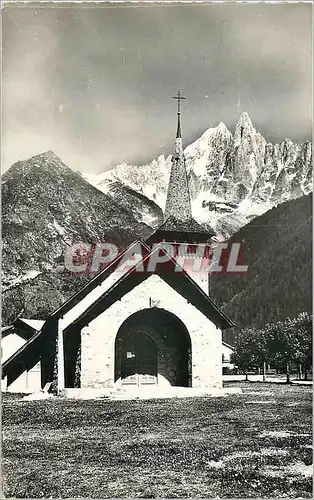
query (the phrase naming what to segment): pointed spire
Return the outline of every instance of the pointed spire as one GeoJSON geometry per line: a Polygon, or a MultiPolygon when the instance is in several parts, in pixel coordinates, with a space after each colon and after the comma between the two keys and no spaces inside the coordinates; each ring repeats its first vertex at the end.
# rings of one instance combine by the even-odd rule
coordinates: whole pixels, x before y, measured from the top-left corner
{"type": "Polygon", "coordinates": [[[178,118],[177,129],[176,138],[182,138],[181,133],[181,128],[180,115],[178,112],[178,118]]]}
{"type": "Polygon", "coordinates": [[[180,91],[179,91],[177,95],[173,97],[177,102],[177,115],[178,119],[174,153],[172,159],[172,163],[165,210],[165,219],[172,216],[180,220],[186,220],[192,217],[191,202],[189,193],[188,180],[185,163],[185,159],[183,149],[181,133],[181,100],[185,99],[180,91]]]}

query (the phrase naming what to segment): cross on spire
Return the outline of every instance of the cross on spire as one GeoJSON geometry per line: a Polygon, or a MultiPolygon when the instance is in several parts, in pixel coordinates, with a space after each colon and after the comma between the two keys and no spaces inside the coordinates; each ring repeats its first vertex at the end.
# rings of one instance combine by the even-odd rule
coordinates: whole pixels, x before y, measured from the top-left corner
{"type": "Polygon", "coordinates": [[[181,101],[182,100],[186,99],[187,98],[183,96],[181,91],[179,90],[177,95],[172,97],[174,98],[173,99],[177,100],[177,113],[180,114],[181,112],[181,107],[180,109],[181,101]]]}
{"type": "Polygon", "coordinates": [[[181,101],[187,98],[183,96],[181,91],[179,90],[176,96],[173,96],[173,100],[174,98],[177,102],[177,112],[178,118],[177,131],[176,138],[181,138],[181,125],[180,121],[181,109],[181,101]]]}

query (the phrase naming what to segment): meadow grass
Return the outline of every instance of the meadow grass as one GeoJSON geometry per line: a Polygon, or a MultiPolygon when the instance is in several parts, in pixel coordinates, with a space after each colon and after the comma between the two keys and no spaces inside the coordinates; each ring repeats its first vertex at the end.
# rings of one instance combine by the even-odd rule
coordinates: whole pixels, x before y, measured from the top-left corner
{"type": "Polygon", "coordinates": [[[37,401],[22,401],[5,395],[3,399],[3,456],[4,490],[6,497],[25,498],[91,497],[96,498],[129,497],[155,498],[218,497],[222,498],[267,497],[312,497],[311,465],[312,461],[312,419],[312,387],[302,387],[256,383],[241,383],[244,394],[215,398],[193,398],[154,400],[115,401],[101,400],[85,401],[58,399],[37,401]]]}

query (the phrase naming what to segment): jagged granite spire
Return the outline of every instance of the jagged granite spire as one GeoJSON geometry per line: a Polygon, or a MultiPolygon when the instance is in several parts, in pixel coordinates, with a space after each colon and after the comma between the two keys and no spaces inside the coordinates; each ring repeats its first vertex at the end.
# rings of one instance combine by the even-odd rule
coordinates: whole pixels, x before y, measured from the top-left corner
{"type": "Polygon", "coordinates": [[[181,131],[181,100],[185,99],[179,90],[177,95],[172,98],[177,99],[177,130],[174,153],[172,157],[172,164],[165,208],[165,219],[168,219],[171,215],[177,219],[182,220],[190,219],[192,216],[191,203],[188,184],[188,180],[185,163],[185,159],[183,149],[181,131]]]}

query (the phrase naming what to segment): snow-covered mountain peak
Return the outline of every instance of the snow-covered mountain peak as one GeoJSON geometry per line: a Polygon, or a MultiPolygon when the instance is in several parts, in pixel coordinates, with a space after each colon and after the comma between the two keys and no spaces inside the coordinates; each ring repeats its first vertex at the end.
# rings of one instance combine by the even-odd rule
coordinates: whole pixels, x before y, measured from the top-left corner
{"type": "Polygon", "coordinates": [[[207,178],[209,173],[212,169],[213,165],[213,160],[219,172],[225,162],[224,151],[228,148],[232,139],[232,135],[225,125],[221,121],[218,126],[206,130],[201,137],[185,148],[185,155],[188,173],[193,170],[194,174],[204,179],[207,178]]]}
{"type": "Polygon", "coordinates": [[[245,110],[244,112],[242,112],[237,123],[236,128],[236,129],[239,127],[244,127],[249,130],[255,131],[251,119],[249,115],[245,110]]]}
{"type": "MultiPolygon", "coordinates": [[[[270,209],[274,205],[309,193],[312,189],[312,143],[297,144],[288,139],[278,144],[267,142],[260,132],[256,131],[247,112],[242,112],[233,135],[222,121],[215,127],[209,128],[196,140],[185,148],[186,165],[189,179],[189,188],[192,201],[193,216],[202,223],[207,222],[224,235],[230,235],[251,219],[270,209]]],[[[164,209],[171,166],[171,154],[167,157],[161,155],[146,165],[136,166],[123,163],[108,173],[107,178],[117,180],[152,200],[164,209]]],[[[93,184],[101,190],[105,190],[105,180],[99,176],[99,183],[94,179],[93,184]]]]}
{"type": "Polygon", "coordinates": [[[240,116],[235,128],[234,137],[234,141],[236,148],[244,141],[249,141],[253,138],[260,135],[255,129],[247,112],[243,112],[240,116]]]}
{"type": "Polygon", "coordinates": [[[220,133],[228,133],[229,131],[227,127],[223,122],[219,122],[218,127],[217,125],[216,130],[220,133]]]}
{"type": "Polygon", "coordinates": [[[231,134],[226,126],[222,121],[216,127],[212,128],[208,128],[201,136],[201,137],[196,140],[188,146],[186,147],[185,152],[185,156],[190,156],[193,151],[197,150],[204,151],[207,147],[212,145],[213,142],[217,141],[218,138],[223,137],[231,137],[231,134]]]}

